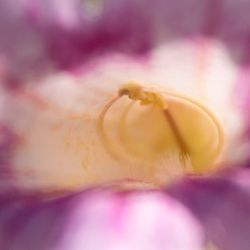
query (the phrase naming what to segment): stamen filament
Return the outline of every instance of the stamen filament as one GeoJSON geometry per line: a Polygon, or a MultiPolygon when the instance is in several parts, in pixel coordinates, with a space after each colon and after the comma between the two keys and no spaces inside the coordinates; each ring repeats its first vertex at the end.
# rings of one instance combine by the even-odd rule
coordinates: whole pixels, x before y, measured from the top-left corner
{"type": "Polygon", "coordinates": [[[109,139],[105,131],[104,124],[104,120],[107,113],[114,103],[121,98],[120,94],[109,101],[104,107],[98,118],[97,125],[97,130],[102,142],[111,155],[113,157],[118,160],[120,158],[114,149],[113,145],[111,144],[109,139]]]}
{"type": "Polygon", "coordinates": [[[185,154],[189,154],[188,146],[186,144],[185,140],[184,140],[178,127],[169,109],[168,108],[164,108],[166,109],[163,109],[163,113],[166,119],[172,130],[175,137],[177,143],[181,151],[185,154]]]}
{"type": "MultiPolygon", "coordinates": [[[[119,95],[115,97],[110,101],[105,106],[99,116],[98,121],[98,129],[100,137],[102,141],[106,147],[113,157],[119,159],[118,155],[114,149],[114,146],[111,144],[109,139],[105,131],[104,124],[104,120],[106,115],[108,111],[115,102],[120,99],[123,95],[127,95],[130,100],[131,98],[125,90],[122,94],[120,90],[119,95]]],[[[162,104],[160,107],[162,110],[163,114],[165,117],[171,128],[176,139],[176,141],[183,155],[189,155],[189,152],[188,147],[185,142],[173,117],[168,108],[162,108],[162,104]]],[[[124,126],[125,124],[126,117],[130,109],[134,103],[133,101],[132,103],[125,111],[120,122],[119,130],[119,134],[120,138],[123,142],[129,152],[135,153],[128,144],[126,139],[124,138],[125,130],[124,126]]],[[[151,104],[159,106],[158,103],[153,103],[158,99],[156,98],[148,102],[147,105],[151,104]]],[[[133,96],[132,100],[137,99],[140,101],[142,101],[139,96],[136,98],[133,96]]],[[[161,97],[154,93],[153,94],[160,99],[161,97]]],[[[165,107],[168,105],[164,105],[165,107]]],[[[146,92],[149,93],[151,92],[146,92]]]]}
{"type": "Polygon", "coordinates": [[[135,103],[134,99],[126,108],[122,115],[122,116],[120,120],[118,128],[119,128],[118,131],[120,141],[123,143],[126,149],[129,153],[136,154],[135,150],[132,149],[129,145],[129,143],[127,139],[125,126],[126,122],[126,119],[129,112],[135,103]]]}
{"type": "MultiPolygon", "coordinates": [[[[159,109],[168,125],[167,134],[172,133],[179,149],[179,153],[180,159],[184,167],[184,171],[198,172],[207,168],[217,157],[221,151],[223,146],[223,133],[220,124],[212,112],[198,102],[194,100],[176,93],[168,92],[159,93],[150,88],[145,88],[139,85],[132,83],[128,83],[118,91],[118,95],[106,104],[100,114],[98,120],[97,127],[100,138],[104,146],[113,158],[120,160],[123,154],[123,160],[126,160],[126,153],[119,150],[118,146],[110,140],[104,127],[104,119],[112,105],[116,102],[123,96],[127,96],[132,102],[124,110],[117,125],[118,140],[120,139],[121,144],[130,154],[143,157],[142,160],[147,156],[149,152],[141,155],[140,150],[144,148],[143,143],[141,149],[139,145],[139,152],[134,146],[134,142],[130,141],[126,131],[126,119],[134,103],[137,102],[143,106],[151,105],[156,108],[159,109]],[[205,122],[207,121],[207,128],[212,130],[205,130],[206,127],[201,127],[201,132],[206,134],[209,132],[214,134],[214,141],[207,146],[207,153],[205,152],[206,148],[199,149],[200,142],[195,141],[193,142],[189,134],[182,134],[183,132],[189,133],[187,129],[182,130],[183,120],[189,118],[184,114],[185,119],[180,116],[183,110],[178,113],[178,107],[175,103],[183,104],[191,114],[205,122]],[[204,162],[200,161],[200,153],[205,155],[204,162]],[[177,116],[178,120],[176,121],[172,113],[172,109],[177,116]],[[182,123],[178,124],[177,122],[181,118],[182,123]],[[192,143],[189,146],[188,143],[192,143]]],[[[173,143],[171,139],[168,150],[170,150],[173,143]]],[[[157,151],[152,152],[152,156],[157,154],[157,151]]],[[[158,128],[164,129],[160,123],[158,128]]],[[[191,128],[192,133],[195,133],[192,127],[191,128]]],[[[138,160],[140,159],[133,158],[133,160],[138,160]]]]}

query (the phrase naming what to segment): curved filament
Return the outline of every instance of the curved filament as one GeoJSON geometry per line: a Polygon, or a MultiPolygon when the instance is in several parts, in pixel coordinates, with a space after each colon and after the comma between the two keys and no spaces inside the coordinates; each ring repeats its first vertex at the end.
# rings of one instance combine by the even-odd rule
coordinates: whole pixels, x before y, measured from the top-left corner
{"type": "Polygon", "coordinates": [[[135,103],[134,99],[127,107],[123,113],[119,123],[118,129],[118,133],[120,141],[122,142],[126,149],[129,153],[136,154],[135,150],[133,150],[130,146],[130,144],[127,139],[125,125],[126,125],[126,121],[129,111],[131,110],[135,103]]]}
{"type": "Polygon", "coordinates": [[[170,94],[174,97],[176,97],[184,100],[188,102],[193,104],[199,108],[206,114],[207,114],[212,121],[215,126],[218,133],[218,144],[216,149],[211,157],[211,160],[216,158],[221,152],[223,148],[224,142],[224,135],[221,124],[213,112],[208,109],[208,108],[197,101],[190,98],[176,93],[166,92],[166,94],[170,94]]]}
{"type": "MultiPolygon", "coordinates": [[[[187,145],[181,134],[181,133],[174,119],[174,118],[168,108],[165,109],[162,109],[163,114],[171,129],[173,133],[176,140],[178,146],[181,152],[180,158],[183,163],[184,167],[187,165],[191,165],[185,163],[190,162],[189,150],[187,145]]],[[[128,152],[133,154],[137,154],[138,156],[138,152],[131,147],[131,143],[127,140],[125,124],[126,126],[126,119],[128,115],[129,112],[135,103],[135,101],[133,101],[125,110],[119,123],[119,135],[120,139],[128,152]]]]}
{"type": "Polygon", "coordinates": [[[97,125],[97,130],[102,142],[106,149],[108,149],[109,152],[113,158],[118,159],[120,158],[116,152],[113,145],[111,144],[109,139],[105,131],[104,124],[104,120],[107,113],[111,107],[115,102],[121,98],[120,94],[109,101],[104,107],[98,118],[97,125]]]}
{"type": "MultiPolygon", "coordinates": [[[[186,167],[187,166],[192,166],[192,164],[186,164],[191,162],[190,153],[188,147],[180,131],[176,122],[169,109],[167,108],[166,108],[162,110],[165,117],[173,133],[176,140],[178,146],[180,150],[180,159],[182,162],[185,169],[186,167]]],[[[188,170],[190,169],[186,169],[184,170],[188,170]]]]}
{"type": "MultiPolygon", "coordinates": [[[[107,148],[109,152],[114,158],[118,159],[120,158],[117,153],[114,147],[111,143],[105,131],[104,124],[105,117],[107,113],[114,103],[121,98],[120,94],[107,103],[103,109],[98,118],[97,126],[99,135],[105,147],[107,148]]],[[[164,108],[166,109],[162,109],[163,114],[171,129],[176,139],[176,141],[178,145],[183,156],[183,161],[187,156],[189,159],[189,152],[188,147],[185,142],[175,121],[173,117],[168,108],[164,108]]],[[[135,103],[134,99],[133,101],[125,110],[119,123],[119,127],[118,134],[120,139],[125,147],[127,151],[133,154],[137,154],[137,152],[132,148],[130,144],[127,140],[125,125],[126,123],[126,119],[129,112],[135,103]]]]}
{"type": "Polygon", "coordinates": [[[181,151],[185,154],[189,154],[188,146],[187,145],[181,134],[181,133],[169,109],[167,108],[162,110],[165,118],[170,126],[171,129],[175,137],[177,143],[181,151]]]}
{"type": "MultiPolygon", "coordinates": [[[[112,157],[117,159],[121,159],[121,156],[114,144],[110,139],[105,131],[104,124],[105,117],[110,108],[117,100],[123,96],[127,96],[132,102],[125,109],[122,113],[118,125],[118,136],[121,143],[127,152],[136,155],[140,154],[133,145],[133,143],[127,134],[126,120],[128,115],[136,101],[140,103],[142,106],[149,105],[159,108],[167,123],[173,135],[177,145],[181,161],[185,171],[194,171],[195,166],[192,163],[193,155],[191,151],[192,145],[188,145],[182,132],[169,107],[168,99],[165,95],[146,89],[140,88],[136,85],[127,85],[118,92],[118,95],[106,104],[99,116],[97,126],[100,138],[104,146],[109,152],[112,157]]],[[[212,120],[218,134],[218,140],[215,148],[213,148],[209,156],[211,161],[212,161],[218,156],[222,149],[223,145],[223,134],[221,126],[212,112],[198,102],[187,97],[177,94],[178,93],[164,92],[171,97],[178,98],[189,103],[194,105],[196,109],[199,109],[212,120]]]]}

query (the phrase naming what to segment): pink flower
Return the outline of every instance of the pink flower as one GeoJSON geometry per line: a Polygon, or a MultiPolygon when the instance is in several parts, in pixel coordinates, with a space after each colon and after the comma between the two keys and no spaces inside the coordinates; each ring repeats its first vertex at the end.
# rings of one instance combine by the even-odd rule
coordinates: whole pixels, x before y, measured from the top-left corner
{"type": "Polygon", "coordinates": [[[248,178],[249,150],[249,109],[248,86],[249,72],[248,31],[250,23],[248,12],[249,1],[206,1],[190,0],[184,1],[156,0],[109,0],[101,2],[73,0],[50,1],[10,0],[0,3],[0,184],[0,249],[51,249],[55,250],[102,249],[172,249],[199,250],[208,249],[247,250],[250,243],[250,203],[248,178]]]}

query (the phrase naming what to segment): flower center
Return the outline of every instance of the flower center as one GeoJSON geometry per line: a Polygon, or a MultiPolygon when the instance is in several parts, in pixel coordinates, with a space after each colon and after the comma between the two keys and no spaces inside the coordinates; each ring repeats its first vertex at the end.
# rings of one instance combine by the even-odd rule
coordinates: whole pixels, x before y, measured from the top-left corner
{"type": "Polygon", "coordinates": [[[150,87],[144,87],[134,83],[128,83],[121,88],[116,96],[106,104],[99,116],[98,123],[98,134],[107,152],[117,161],[140,162],[155,163],[164,161],[164,158],[168,158],[178,157],[184,172],[193,173],[204,173],[214,168],[223,146],[223,134],[222,129],[217,119],[212,112],[200,103],[187,97],[168,91],[158,91],[150,87]]]}
{"type": "Polygon", "coordinates": [[[34,173],[34,185],[62,185],[66,188],[89,186],[109,183],[118,184],[123,188],[137,187],[141,188],[162,187],[186,173],[197,174],[206,173],[218,167],[218,161],[223,145],[223,136],[222,129],[214,114],[199,102],[179,94],[154,87],[143,86],[133,83],[128,83],[120,88],[115,96],[103,106],[99,112],[94,108],[90,108],[101,96],[96,94],[94,100],[89,104],[84,102],[85,108],[81,113],[82,107],[77,105],[72,108],[68,108],[51,101],[45,100],[29,90],[23,90],[17,93],[20,100],[30,102],[35,114],[31,113],[37,119],[32,119],[27,130],[22,130],[25,139],[15,154],[15,165],[21,169],[25,168],[34,173]],[[56,166],[60,166],[60,171],[56,171],[56,166]]]}

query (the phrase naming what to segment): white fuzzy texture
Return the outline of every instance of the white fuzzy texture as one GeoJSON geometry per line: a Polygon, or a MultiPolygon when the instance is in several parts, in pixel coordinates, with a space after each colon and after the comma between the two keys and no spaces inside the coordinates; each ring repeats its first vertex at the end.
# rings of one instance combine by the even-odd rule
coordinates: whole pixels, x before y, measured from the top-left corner
{"type": "Polygon", "coordinates": [[[52,75],[37,85],[31,83],[29,90],[49,104],[45,108],[28,98],[9,98],[10,113],[7,120],[10,126],[25,138],[23,144],[19,147],[13,160],[14,168],[25,170],[35,177],[25,181],[25,185],[32,186],[75,188],[80,186],[93,185],[126,178],[139,179],[144,181],[161,183],[179,175],[180,171],[178,157],[171,157],[162,164],[156,163],[153,167],[131,161],[122,163],[114,161],[104,148],[96,132],[96,124],[98,116],[103,107],[124,82],[132,80],[142,84],[156,84],[163,88],[173,90],[199,100],[213,110],[221,122],[225,133],[225,146],[223,160],[230,161],[233,150],[234,143],[242,131],[243,127],[241,114],[234,105],[233,100],[234,83],[237,77],[237,68],[232,62],[223,44],[210,40],[188,40],[172,42],[154,50],[149,57],[142,60],[127,57],[120,55],[110,55],[95,62],[78,77],[67,74],[52,75]]]}

